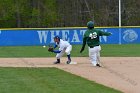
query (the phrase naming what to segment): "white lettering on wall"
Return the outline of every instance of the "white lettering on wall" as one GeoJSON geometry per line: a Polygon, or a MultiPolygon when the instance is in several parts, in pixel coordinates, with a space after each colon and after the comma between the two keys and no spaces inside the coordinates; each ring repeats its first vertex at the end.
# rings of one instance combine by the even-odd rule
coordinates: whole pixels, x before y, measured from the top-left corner
{"type": "Polygon", "coordinates": [[[84,33],[87,31],[85,30],[80,30],[80,35],[84,36],[84,33]]]}
{"type": "Polygon", "coordinates": [[[74,34],[73,35],[71,43],[72,42],[80,42],[78,35],[77,30],[74,30],[74,34]]]}
{"type": "MultiPolygon", "coordinates": [[[[69,42],[73,42],[77,43],[78,42],[82,42],[82,39],[80,37],[82,36],[83,38],[83,36],[86,31],[87,30],[72,30],[72,32],[70,35],[70,30],[66,30],[68,29],[64,30],[41,30],[37,31],[38,33],[39,38],[40,42],[41,43],[45,43],[49,42],[50,43],[54,43],[54,39],[53,39],[56,35],[61,36],[63,36],[59,38],[62,38],[64,40],[65,40],[69,42]],[[48,40],[50,41],[47,41],[48,40]]],[[[107,42],[107,36],[101,36],[100,39],[101,42],[107,42]]],[[[103,29],[105,30],[100,30],[106,32],[107,32],[107,29],[103,29]]]]}
{"type": "Polygon", "coordinates": [[[45,44],[46,43],[48,32],[49,31],[37,31],[39,36],[40,43],[43,43],[43,40],[45,44]]]}
{"type": "Polygon", "coordinates": [[[54,43],[54,38],[57,34],[59,37],[59,32],[61,31],[57,30],[52,30],[50,31],[51,35],[51,39],[50,43],[54,43]]]}
{"type": "Polygon", "coordinates": [[[70,41],[69,32],[71,31],[67,30],[62,30],[62,39],[68,41],[69,42],[70,41]]]}

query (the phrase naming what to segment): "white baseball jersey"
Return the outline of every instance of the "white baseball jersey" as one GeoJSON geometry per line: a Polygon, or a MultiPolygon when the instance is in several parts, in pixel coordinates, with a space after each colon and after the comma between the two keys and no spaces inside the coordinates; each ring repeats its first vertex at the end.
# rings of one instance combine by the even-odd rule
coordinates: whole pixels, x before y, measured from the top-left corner
{"type": "Polygon", "coordinates": [[[72,45],[69,45],[71,44],[67,41],[65,41],[61,39],[60,40],[59,44],[56,43],[56,44],[59,48],[59,51],[62,51],[59,53],[57,53],[56,58],[59,59],[63,56],[64,52],[65,53],[68,55],[70,55],[70,53],[72,49],[72,45]]]}
{"type": "Polygon", "coordinates": [[[65,41],[61,39],[60,40],[59,44],[56,43],[56,45],[58,45],[60,51],[64,50],[65,49],[70,46],[70,43],[67,41],[65,41]]]}

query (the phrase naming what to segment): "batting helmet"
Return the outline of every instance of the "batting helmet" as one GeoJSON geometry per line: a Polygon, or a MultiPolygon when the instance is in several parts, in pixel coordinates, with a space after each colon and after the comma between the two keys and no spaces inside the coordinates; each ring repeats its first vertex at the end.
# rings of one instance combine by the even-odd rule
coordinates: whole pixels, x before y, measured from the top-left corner
{"type": "Polygon", "coordinates": [[[89,21],[87,24],[87,27],[90,29],[94,28],[94,22],[93,21],[89,21]]]}
{"type": "Polygon", "coordinates": [[[54,39],[59,39],[60,41],[60,37],[59,36],[55,36],[54,39]]]}

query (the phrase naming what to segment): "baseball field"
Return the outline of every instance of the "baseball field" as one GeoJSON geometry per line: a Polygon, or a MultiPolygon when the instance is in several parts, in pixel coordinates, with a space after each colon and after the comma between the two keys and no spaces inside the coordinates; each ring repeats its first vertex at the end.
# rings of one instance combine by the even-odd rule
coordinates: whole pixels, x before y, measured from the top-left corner
{"type": "Polygon", "coordinates": [[[0,83],[0,93],[73,93],[110,93],[139,93],[140,89],[139,90],[140,85],[139,84],[140,82],[139,77],[140,79],[139,73],[140,67],[139,69],[140,62],[139,64],[140,58],[140,44],[126,44],[122,45],[102,45],[101,60],[102,63],[104,67],[100,68],[96,67],[92,67],[90,61],[89,63],[88,54],[88,49],[86,48],[84,52],[81,54],[79,53],[81,46],[82,45],[73,45],[73,50],[71,54],[72,56],[72,60],[77,62],[77,64],[73,65],[68,65],[64,63],[68,60],[64,56],[61,61],[62,63],[58,65],[53,65],[53,61],[57,60],[55,58],[55,54],[51,53],[47,51],[48,47],[44,48],[41,46],[24,46],[10,47],[12,46],[4,47],[0,47],[0,83]]]}

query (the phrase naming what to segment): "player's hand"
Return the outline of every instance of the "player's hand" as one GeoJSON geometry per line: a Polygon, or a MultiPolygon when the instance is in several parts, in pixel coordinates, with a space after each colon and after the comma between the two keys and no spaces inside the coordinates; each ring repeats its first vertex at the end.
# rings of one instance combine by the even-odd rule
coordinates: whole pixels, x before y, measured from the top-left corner
{"type": "Polygon", "coordinates": [[[111,31],[110,33],[109,31],[110,35],[112,35],[111,31]]]}
{"type": "Polygon", "coordinates": [[[54,50],[54,48],[53,47],[49,47],[48,50],[49,52],[53,52],[54,50]]]}

